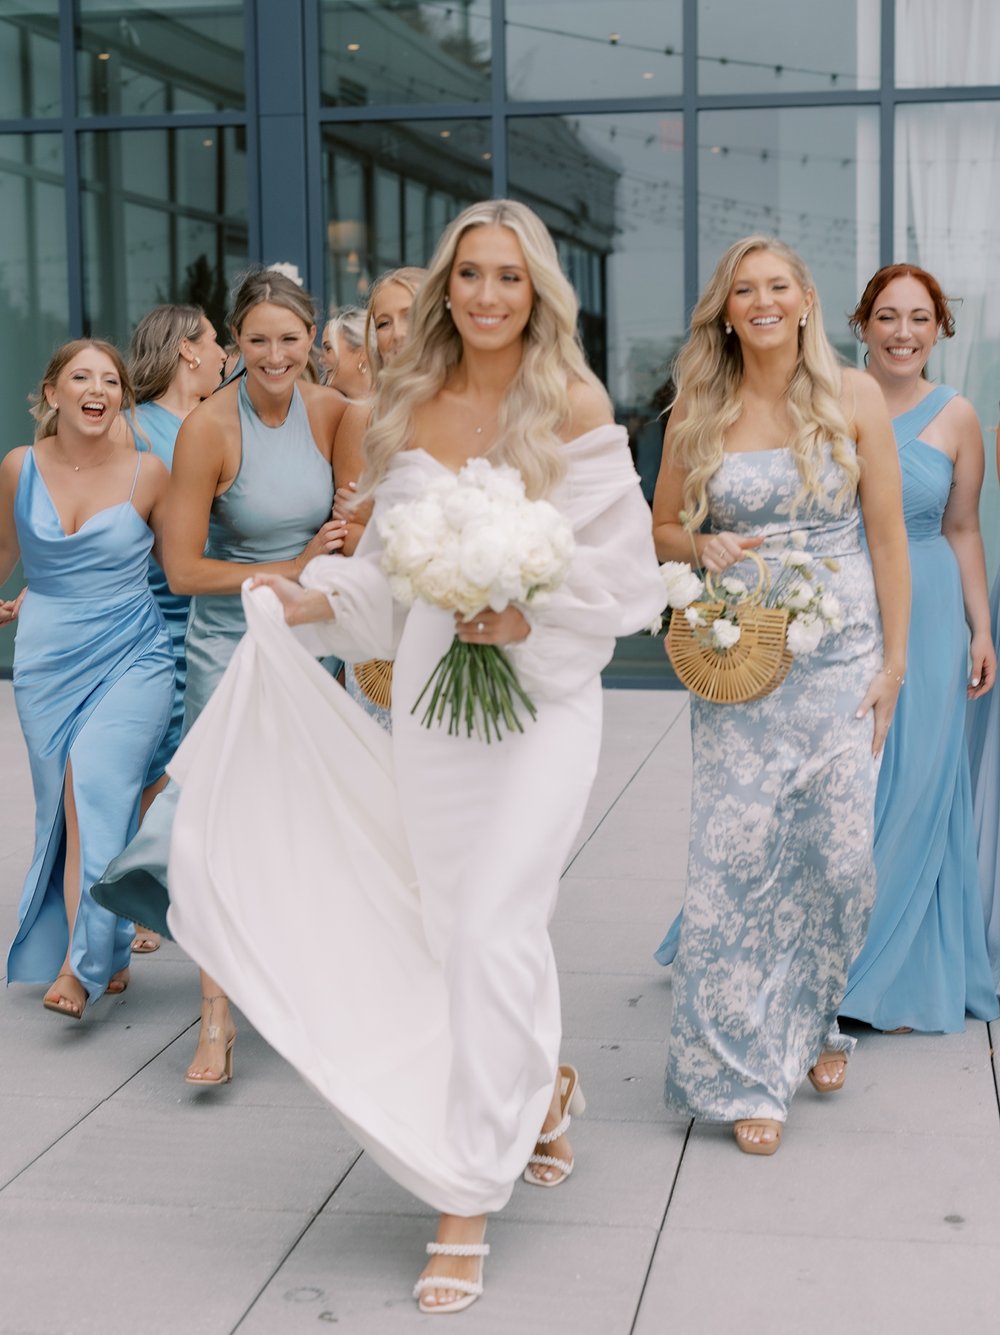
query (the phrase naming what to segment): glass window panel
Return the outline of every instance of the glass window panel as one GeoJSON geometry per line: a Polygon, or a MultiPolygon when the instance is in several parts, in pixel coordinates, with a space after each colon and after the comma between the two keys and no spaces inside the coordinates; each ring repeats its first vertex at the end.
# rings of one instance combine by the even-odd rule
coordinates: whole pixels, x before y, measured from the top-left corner
{"type": "Polygon", "coordinates": [[[839,108],[743,110],[699,114],[699,273],[704,284],[726,246],[753,232],[778,235],[800,252],[813,273],[823,305],[827,334],[841,353],[854,362],[859,351],[845,320],[869,276],[878,267],[879,215],[878,114],[876,108],[839,108]]]}
{"type": "Polygon", "coordinates": [[[460,103],[484,101],[490,97],[491,52],[489,0],[321,0],[321,89],[326,105],[349,106],[421,103],[460,103]]]}
{"type": "Polygon", "coordinates": [[[536,210],[555,236],[565,271],[576,288],[581,304],[581,333],[591,366],[609,388],[618,419],[628,425],[647,496],[651,494],[660,456],[663,425],[656,421],[670,363],[684,336],[681,121],[677,115],[631,113],[512,120],[509,132],[510,193],[536,210]]]}
{"type": "Polygon", "coordinates": [[[125,343],[135,322],[153,306],[166,300],[200,303],[220,330],[223,326],[229,282],[247,261],[247,213],[245,191],[245,151],[242,132],[228,128],[206,131],[202,129],[96,132],[81,135],[81,171],[84,254],[84,317],[86,329],[125,343]]]}
{"type": "Polygon", "coordinates": [[[878,88],[880,65],[880,0],[780,0],[698,0],[698,83],[700,93],[771,93],[878,88]]]}
{"type": "MultiPolygon", "coordinates": [[[[68,289],[62,146],[61,136],[53,134],[0,135],[0,271],[0,357],[5,372],[0,377],[0,420],[5,424],[0,453],[31,442],[34,425],[29,415],[27,395],[38,383],[53,350],[69,336],[68,289]]],[[[12,628],[0,632],[0,671],[11,668],[14,637],[12,628]]],[[[11,597],[24,583],[19,567],[5,586],[0,584],[0,597],[11,597]]]]}
{"type": "Polygon", "coordinates": [[[895,48],[896,82],[901,87],[961,86],[996,84],[1000,62],[1000,7],[994,0],[926,0],[896,0],[895,19],[895,48]]]}
{"type": "Polygon", "coordinates": [[[386,268],[427,263],[443,228],[467,204],[492,194],[490,120],[327,124],[323,130],[323,172],[327,249],[325,298],[329,308],[365,302],[373,279],[386,268]],[[399,224],[405,208],[405,230],[399,224]]]}
{"type": "Polygon", "coordinates": [[[50,117],[58,115],[61,111],[58,0],[14,0],[3,5],[0,20],[0,118],[50,117]]]}
{"type": "Polygon", "coordinates": [[[1000,494],[997,487],[993,442],[998,416],[1000,345],[1000,168],[1000,102],[963,102],[900,106],[896,112],[894,258],[911,261],[933,273],[955,305],[956,335],[938,342],[928,366],[929,376],[953,385],[971,400],[989,437],[986,444],[987,470],[981,517],[991,570],[1000,562],[1000,494]]]}
{"type": "Polygon", "coordinates": [[[585,98],[679,94],[682,82],[681,40],[682,36],[682,0],[622,0],[611,6],[604,0],[506,0],[507,83],[510,96],[519,100],[585,98]]]}
{"type": "Polygon", "coordinates": [[[233,110],[244,108],[244,5],[237,0],[211,0],[207,3],[195,3],[191,0],[159,0],[155,8],[104,0],[77,0],[77,70],[80,113],[132,115],[233,110]]]}

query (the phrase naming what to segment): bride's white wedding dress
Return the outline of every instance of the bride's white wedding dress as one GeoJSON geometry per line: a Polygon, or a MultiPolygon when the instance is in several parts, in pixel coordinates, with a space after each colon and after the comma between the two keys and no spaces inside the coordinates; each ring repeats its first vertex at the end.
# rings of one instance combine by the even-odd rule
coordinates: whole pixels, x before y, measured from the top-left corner
{"type": "MultiPolygon", "coordinates": [[[[330,592],[337,620],[292,632],[271,589],[243,590],[248,631],[216,692],[169,767],[181,787],[169,866],[171,931],[276,1049],[324,1094],[359,1140],[391,1176],[439,1211],[469,1216],[502,1208],[527,1160],[548,1108],[561,1044],[558,982],[547,929],[564,863],[580,823],[597,764],[601,730],[600,670],[612,655],[615,637],[648,625],[664,602],[645,504],[621,428],[608,426],[566,444],[567,474],[549,498],[571,521],[577,544],[569,577],[543,608],[528,611],[531,635],[508,653],[537,710],[537,721],[493,744],[424,727],[410,709],[453,634],[452,615],[418,602],[411,610],[394,603],[379,563],[380,543],[372,522],[353,558],[321,557],[307,567],[301,583],[330,592]],[[392,736],[380,729],[318,665],[310,651],[356,660],[394,658],[392,736]]],[[[443,466],[420,449],[400,453],[377,493],[377,509],[420,494],[443,466]]]]}

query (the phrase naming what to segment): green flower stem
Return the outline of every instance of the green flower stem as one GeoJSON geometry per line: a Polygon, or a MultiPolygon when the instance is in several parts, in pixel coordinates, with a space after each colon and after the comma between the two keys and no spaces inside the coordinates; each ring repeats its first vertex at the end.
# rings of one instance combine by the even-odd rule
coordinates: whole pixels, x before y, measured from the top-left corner
{"type": "Polygon", "coordinates": [[[456,637],[435,667],[411,711],[415,713],[429,693],[429,702],[421,720],[425,727],[444,724],[446,714],[448,734],[459,735],[464,724],[466,735],[471,737],[474,732],[488,743],[494,738],[502,740],[503,730],[524,732],[517,705],[525,709],[532,720],[538,715],[535,707],[521,686],[507,657],[498,646],[465,644],[456,637]]]}

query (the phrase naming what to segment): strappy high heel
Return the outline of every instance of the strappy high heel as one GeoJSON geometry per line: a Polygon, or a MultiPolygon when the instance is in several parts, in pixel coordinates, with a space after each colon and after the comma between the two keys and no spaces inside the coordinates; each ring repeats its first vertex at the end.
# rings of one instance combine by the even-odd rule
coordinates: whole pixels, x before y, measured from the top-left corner
{"type": "MultiPolygon", "coordinates": [[[[86,999],[81,1007],[72,1002],[70,997],[63,997],[69,1004],[64,1006],[59,1004],[54,1000],[50,1001],[47,997],[43,997],[43,1006],[53,1012],[66,1017],[81,1020],[86,1006],[86,999]]],[[[72,973],[60,973],[49,987],[51,988],[63,978],[71,978],[79,984],[80,980],[72,973]]],[[[84,991],[86,998],[86,989],[84,991]]]]}
{"type": "Polygon", "coordinates": [[[451,1244],[431,1242],[426,1245],[426,1251],[429,1256],[441,1255],[456,1257],[479,1257],[478,1275],[475,1281],[446,1276],[432,1275],[422,1276],[414,1285],[413,1296],[417,1300],[420,1311],[427,1314],[441,1314],[456,1313],[466,1309],[483,1293],[483,1261],[490,1251],[489,1245],[484,1242],[477,1244],[451,1244]],[[440,1304],[425,1304],[422,1299],[427,1290],[454,1290],[462,1295],[448,1303],[440,1304]]]}
{"type": "Polygon", "coordinates": [[[815,1090],[821,1094],[835,1092],[841,1089],[845,1083],[847,1067],[847,1054],[838,1050],[829,1050],[821,1053],[813,1067],[808,1070],[808,1077],[815,1090]],[[819,1067],[832,1061],[842,1062],[838,1074],[828,1081],[824,1082],[819,1079],[817,1072],[819,1067]]]}
{"type": "MultiPolygon", "coordinates": [[[[185,1077],[186,1082],[196,1086],[217,1086],[232,1080],[234,1064],[234,1048],[236,1033],[235,1029],[226,1042],[222,1071],[216,1076],[201,1076],[193,1074],[190,1066],[185,1077]]],[[[213,1004],[219,1001],[229,1001],[223,994],[218,996],[202,998],[203,1004],[207,1003],[209,1007],[208,1018],[204,1031],[204,1037],[208,1042],[215,1043],[223,1039],[223,1028],[219,1025],[210,1023],[213,1004]]]]}
{"type": "MultiPolygon", "coordinates": [[[[585,1112],[586,1102],[579,1084],[579,1074],[573,1066],[567,1064],[559,1066],[561,1121],[551,1131],[539,1133],[535,1144],[544,1146],[555,1142],[568,1131],[573,1116],[581,1116],[585,1112]]],[[[549,1188],[561,1185],[572,1173],[575,1161],[535,1152],[530,1156],[523,1174],[523,1180],[532,1185],[549,1188]],[[561,1174],[551,1179],[540,1178],[532,1170],[532,1165],[555,1168],[561,1174]]]]}

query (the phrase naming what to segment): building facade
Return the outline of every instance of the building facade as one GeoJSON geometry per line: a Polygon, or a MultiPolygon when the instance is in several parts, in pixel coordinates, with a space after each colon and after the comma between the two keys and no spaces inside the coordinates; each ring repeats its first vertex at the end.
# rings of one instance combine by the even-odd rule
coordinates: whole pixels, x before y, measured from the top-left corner
{"type": "MultiPolygon", "coordinates": [[[[55,344],[89,332],[125,344],[138,317],[161,300],[197,301],[221,328],[230,282],[249,260],[294,262],[323,308],[363,301],[373,277],[386,268],[426,261],[443,226],[465,203],[494,194],[523,199],[547,220],[580,298],[583,342],[634,437],[647,486],[656,470],[659,431],[650,421],[699,287],[727,243],[750,232],[777,233],[801,251],[814,270],[830,337],[849,360],[858,358],[845,318],[875,267],[907,258],[930,268],[957,299],[958,336],[937,351],[932,370],[970,395],[991,442],[1000,390],[1000,5],[988,0],[494,0],[0,0],[0,394],[5,450],[31,438],[26,400],[55,344]]],[[[0,631],[0,668],[10,665],[13,634],[0,631]]],[[[994,478],[984,503],[984,518],[1000,514],[994,478]]],[[[991,564],[1000,552],[987,522],[991,564]]]]}

